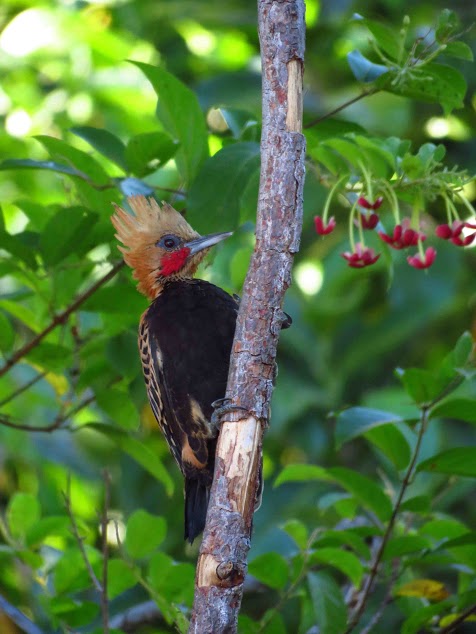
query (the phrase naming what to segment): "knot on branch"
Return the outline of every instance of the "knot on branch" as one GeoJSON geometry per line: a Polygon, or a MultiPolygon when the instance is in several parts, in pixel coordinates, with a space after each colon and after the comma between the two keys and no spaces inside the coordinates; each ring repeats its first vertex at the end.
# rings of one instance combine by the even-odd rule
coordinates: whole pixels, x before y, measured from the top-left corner
{"type": "Polygon", "coordinates": [[[231,561],[226,561],[219,564],[216,569],[216,574],[221,583],[226,582],[226,585],[231,587],[243,583],[246,571],[246,566],[237,562],[231,561]]]}

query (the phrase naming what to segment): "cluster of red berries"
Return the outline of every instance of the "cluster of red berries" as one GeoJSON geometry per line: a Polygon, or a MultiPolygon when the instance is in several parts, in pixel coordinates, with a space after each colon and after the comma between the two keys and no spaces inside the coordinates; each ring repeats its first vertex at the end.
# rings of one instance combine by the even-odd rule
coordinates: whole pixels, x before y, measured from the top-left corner
{"type": "MultiPolygon", "coordinates": [[[[428,236],[418,230],[411,228],[411,222],[409,218],[404,218],[402,222],[395,226],[392,234],[388,234],[381,230],[378,231],[379,237],[392,248],[399,250],[414,246],[419,247],[419,252],[412,256],[407,256],[407,261],[410,266],[419,269],[429,268],[433,263],[436,257],[436,249],[429,247],[423,251],[422,244],[428,236]]],[[[476,238],[476,224],[455,220],[451,225],[445,224],[437,226],[435,232],[438,237],[450,241],[457,246],[469,246],[476,238]],[[474,230],[471,234],[463,235],[463,228],[474,230]]],[[[354,245],[353,251],[348,251],[341,254],[351,268],[362,268],[374,264],[381,256],[371,248],[366,247],[362,241],[354,245]]],[[[362,196],[357,200],[357,205],[368,212],[361,213],[358,222],[362,229],[375,229],[380,221],[379,215],[375,213],[384,201],[381,196],[372,203],[362,196]]],[[[325,235],[331,233],[337,224],[333,216],[327,220],[317,215],[314,219],[316,232],[320,235],[325,235]]]]}

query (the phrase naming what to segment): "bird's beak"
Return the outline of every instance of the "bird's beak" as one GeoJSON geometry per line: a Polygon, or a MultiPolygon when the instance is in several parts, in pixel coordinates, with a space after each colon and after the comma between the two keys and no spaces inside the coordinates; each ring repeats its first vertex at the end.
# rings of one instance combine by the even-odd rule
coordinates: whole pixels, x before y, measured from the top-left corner
{"type": "Polygon", "coordinates": [[[184,246],[190,248],[190,255],[194,255],[202,250],[210,247],[227,238],[231,236],[233,232],[224,232],[222,233],[216,233],[207,235],[185,243],[184,246]]]}

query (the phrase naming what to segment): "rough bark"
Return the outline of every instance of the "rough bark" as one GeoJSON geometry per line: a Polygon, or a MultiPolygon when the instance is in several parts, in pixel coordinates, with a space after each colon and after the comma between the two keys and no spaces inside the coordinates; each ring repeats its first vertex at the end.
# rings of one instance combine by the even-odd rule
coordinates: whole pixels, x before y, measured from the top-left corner
{"type": "Polygon", "coordinates": [[[197,565],[194,609],[189,632],[196,634],[236,633],[238,612],[241,602],[255,501],[263,432],[268,423],[269,407],[274,382],[276,350],[283,317],[281,308],[285,292],[290,284],[293,256],[298,251],[302,222],[302,194],[304,177],[305,140],[302,134],[302,84],[305,31],[303,0],[258,0],[258,13],[262,66],[263,106],[263,129],[261,143],[261,172],[256,233],[256,244],[244,286],[231,358],[227,395],[233,405],[241,408],[224,417],[217,448],[215,472],[205,531],[197,565]]]}

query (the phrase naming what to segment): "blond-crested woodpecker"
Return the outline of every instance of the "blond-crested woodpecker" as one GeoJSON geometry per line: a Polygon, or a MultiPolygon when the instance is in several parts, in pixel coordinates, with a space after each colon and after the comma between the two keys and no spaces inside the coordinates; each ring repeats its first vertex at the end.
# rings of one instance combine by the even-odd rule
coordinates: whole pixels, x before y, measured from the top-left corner
{"type": "Polygon", "coordinates": [[[139,290],[151,300],[151,304],[141,317],[139,331],[139,350],[150,405],[185,480],[185,538],[192,542],[204,528],[214,468],[217,430],[212,423],[213,404],[225,396],[230,357],[238,309],[237,300],[215,285],[192,277],[211,246],[229,237],[232,233],[217,233],[201,237],[187,222],[183,216],[166,203],[161,206],[152,198],[135,196],[127,199],[134,216],[116,205],[112,220],[125,262],[132,268],[139,290]]]}

